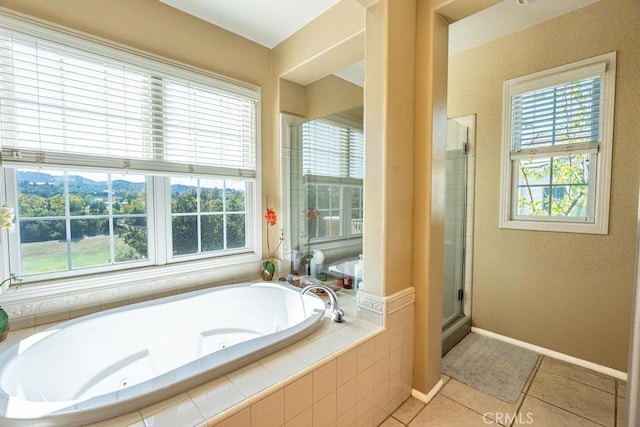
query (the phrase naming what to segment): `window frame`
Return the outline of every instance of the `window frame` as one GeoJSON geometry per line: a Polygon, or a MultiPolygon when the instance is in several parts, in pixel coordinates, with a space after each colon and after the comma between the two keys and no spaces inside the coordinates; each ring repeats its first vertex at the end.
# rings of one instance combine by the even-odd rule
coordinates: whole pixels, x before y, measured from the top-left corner
{"type": "MultiPolygon", "coordinates": [[[[87,161],[79,156],[54,156],[41,166],[45,168],[79,171],[121,173],[144,173],[152,183],[147,185],[148,261],[122,268],[111,265],[27,276],[24,281],[25,285],[38,284],[34,287],[28,286],[30,296],[46,295],[63,289],[67,291],[82,290],[111,283],[116,284],[175,274],[186,274],[249,262],[256,262],[261,259],[262,223],[258,204],[261,196],[261,88],[257,86],[163,57],[60,26],[4,12],[0,13],[0,27],[75,48],[108,56],[113,59],[129,63],[139,63],[146,67],[183,78],[187,76],[200,85],[207,85],[223,92],[250,97],[254,103],[255,176],[249,177],[238,176],[220,175],[208,175],[197,167],[186,166],[172,170],[157,170],[139,169],[136,161],[127,162],[117,158],[103,158],[104,162],[98,167],[86,167],[87,161]],[[167,176],[197,176],[202,178],[226,180],[243,180],[247,183],[245,216],[246,220],[246,248],[189,256],[173,257],[169,248],[170,242],[162,244],[161,240],[171,240],[166,232],[171,220],[171,199],[167,176]]],[[[39,165],[38,157],[27,150],[23,165],[11,164],[0,168],[2,175],[2,202],[9,203],[17,208],[17,184],[14,172],[7,171],[39,165]]],[[[5,278],[11,272],[19,273],[19,239],[15,233],[6,233],[0,248],[4,256],[0,266],[5,278]]]]}
{"type": "Polygon", "coordinates": [[[505,81],[503,85],[503,126],[502,131],[499,229],[510,229],[595,234],[608,234],[614,110],[615,96],[616,51],[505,81]],[[582,144],[571,144],[529,149],[532,158],[563,157],[589,152],[594,158],[590,165],[589,191],[594,197],[589,202],[588,208],[593,214],[592,220],[588,221],[578,217],[556,217],[517,215],[517,206],[518,162],[529,157],[513,155],[512,142],[512,98],[517,95],[540,89],[568,83],[588,77],[592,77],[600,73],[602,77],[602,92],[600,134],[597,148],[578,146],[582,144]]]}

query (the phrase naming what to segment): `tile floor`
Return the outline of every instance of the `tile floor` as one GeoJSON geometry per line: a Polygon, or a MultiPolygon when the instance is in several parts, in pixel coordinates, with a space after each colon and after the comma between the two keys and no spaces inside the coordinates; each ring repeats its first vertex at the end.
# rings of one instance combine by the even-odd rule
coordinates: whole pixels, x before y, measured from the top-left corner
{"type": "Polygon", "coordinates": [[[552,358],[541,355],[517,402],[513,405],[443,375],[444,386],[432,401],[427,405],[412,396],[386,420],[380,427],[413,426],[458,427],[494,425],[507,427],[521,425],[552,426],[603,426],[612,427],[623,426],[626,382],[552,358]]]}

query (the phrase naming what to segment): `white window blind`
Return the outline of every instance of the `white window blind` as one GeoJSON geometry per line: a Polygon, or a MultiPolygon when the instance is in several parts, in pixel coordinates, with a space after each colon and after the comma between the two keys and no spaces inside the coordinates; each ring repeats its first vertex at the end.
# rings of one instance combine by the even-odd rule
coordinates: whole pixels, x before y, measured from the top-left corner
{"type": "Polygon", "coordinates": [[[512,145],[515,152],[519,149],[581,143],[598,143],[600,132],[601,88],[602,77],[598,76],[512,96],[512,145]]]}
{"type": "Polygon", "coordinates": [[[12,30],[0,29],[0,117],[3,162],[8,163],[38,163],[56,165],[86,165],[170,173],[183,173],[256,178],[257,96],[246,96],[246,88],[236,93],[216,85],[216,80],[196,73],[189,79],[189,72],[177,67],[174,74],[165,63],[157,68],[149,67],[149,59],[142,64],[102,54],[106,49],[101,45],[100,53],[34,38],[12,30]]]}
{"type": "Polygon", "coordinates": [[[303,123],[302,128],[303,162],[303,174],[308,175],[328,177],[362,179],[364,174],[364,138],[361,130],[337,123],[321,120],[315,120],[310,122],[303,123]]]}

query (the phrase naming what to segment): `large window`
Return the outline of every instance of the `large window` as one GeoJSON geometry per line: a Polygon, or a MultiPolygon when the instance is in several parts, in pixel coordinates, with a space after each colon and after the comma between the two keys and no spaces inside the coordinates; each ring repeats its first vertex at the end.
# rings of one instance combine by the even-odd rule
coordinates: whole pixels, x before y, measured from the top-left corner
{"type": "Polygon", "coordinates": [[[501,227],[508,228],[607,234],[615,68],[615,53],[613,53],[505,82],[505,103],[504,116],[501,227]]]}
{"type": "Polygon", "coordinates": [[[17,233],[9,235],[11,271],[33,280],[198,259],[256,252],[256,164],[258,133],[259,89],[234,82],[193,69],[56,32],[0,17],[0,130],[2,137],[2,168],[5,178],[7,203],[17,207],[17,233]]]}

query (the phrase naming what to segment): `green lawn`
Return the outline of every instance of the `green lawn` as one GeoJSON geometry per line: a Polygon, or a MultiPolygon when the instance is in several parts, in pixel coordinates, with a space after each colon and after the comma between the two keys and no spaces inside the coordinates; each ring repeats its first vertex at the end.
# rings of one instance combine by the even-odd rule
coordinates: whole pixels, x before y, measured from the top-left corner
{"type": "MultiPolygon", "coordinates": [[[[67,247],[67,243],[58,241],[51,241],[47,242],[26,243],[21,245],[22,259],[22,274],[33,274],[54,271],[66,270],[68,268],[67,247]]],[[[72,264],[73,268],[77,268],[102,265],[106,265],[111,262],[110,255],[109,238],[106,236],[97,236],[93,237],[87,237],[77,240],[71,242],[71,248],[72,264]]],[[[115,240],[115,245],[116,253],[121,249],[127,249],[128,247],[118,236],[115,240]]]]}

